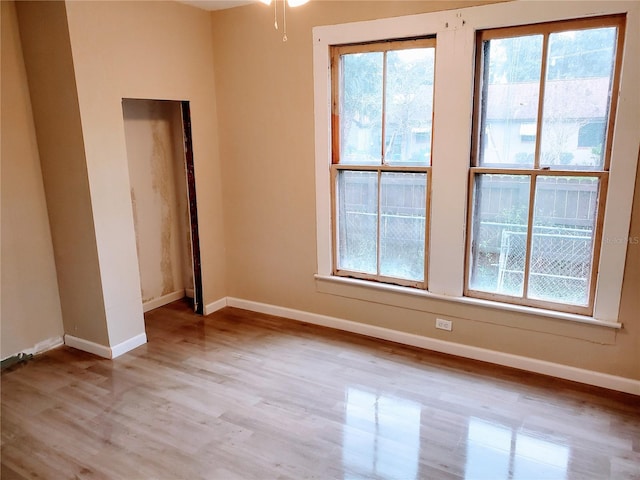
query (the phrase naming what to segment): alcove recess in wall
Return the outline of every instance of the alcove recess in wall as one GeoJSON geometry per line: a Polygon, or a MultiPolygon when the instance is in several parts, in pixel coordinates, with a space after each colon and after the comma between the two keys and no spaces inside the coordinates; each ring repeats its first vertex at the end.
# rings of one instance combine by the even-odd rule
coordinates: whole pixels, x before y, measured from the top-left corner
{"type": "Polygon", "coordinates": [[[186,296],[194,298],[194,265],[188,177],[185,168],[185,128],[188,122],[183,122],[184,102],[137,99],[122,99],[131,193],[143,306],[145,312],[186,296]]]}

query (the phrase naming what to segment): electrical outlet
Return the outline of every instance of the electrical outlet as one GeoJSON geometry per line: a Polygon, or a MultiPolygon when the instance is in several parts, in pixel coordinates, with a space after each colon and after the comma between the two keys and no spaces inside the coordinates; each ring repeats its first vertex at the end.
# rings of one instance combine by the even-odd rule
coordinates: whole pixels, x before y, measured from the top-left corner
{"type": "Polygon", "coordinates": [[[451,331],[452,329],[452,321],[438,318],[436,318],[436,322],[435,325],[437,329],[443,329],[441,330],[451,331]]]}

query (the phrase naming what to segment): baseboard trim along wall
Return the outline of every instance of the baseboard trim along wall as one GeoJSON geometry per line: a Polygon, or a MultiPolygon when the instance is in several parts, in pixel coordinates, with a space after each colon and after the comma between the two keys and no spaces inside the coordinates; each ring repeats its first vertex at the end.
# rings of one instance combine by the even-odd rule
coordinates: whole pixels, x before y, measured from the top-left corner
{"type": "Polygon", "coordinates": [[[116,345],[111,348],[111,358],[115,358],[136,348],[148,342],[147,341],[146,333],[141,333],[116,345]]]}
{"type": "MultiPolygon", "coordinates": [[[[294,320],[350,332],[434,351],[487,362],[582,383],[637,395],[640,395],[640,381],[535,359],[431,338],[318,314],[231,297],[226,297],[226,305],[256,312],[279,316],[294,320]]],[[[216,304],[223,301],[219,300],[216,304]]]]}
{"type": "Polygon", "coordinates": [[[143,303],[143,311],[144,313],[172,302],[178,300],[182,299],[185,295],[185,289],[182,289],[162,296],[148,301],[143,303]]]}
{"type": "Polygon", "coordinates": [[[64,339],[64,343],[68,346],[83,351],[97,355],[101,357],[111,359],[111,351],[110,347],[109,347],[77,337],[71,335],[65,334],[64,339]]]}
{"type": "Polygon", "coordinates": [[[105,346],[97,343],[69,335],[64,335],[64,343],[68,346],[109,359],[113,359],[130,351],[147,342],[147,338],[145,333],[141,333],[112,347],[105,346]]]}
{"type": "Polygon", "coordinates": [[[204,315],[208,315],[227,306],[228,305],[228,301],[227,297],[225,297],[204,306],[204,315]]]}

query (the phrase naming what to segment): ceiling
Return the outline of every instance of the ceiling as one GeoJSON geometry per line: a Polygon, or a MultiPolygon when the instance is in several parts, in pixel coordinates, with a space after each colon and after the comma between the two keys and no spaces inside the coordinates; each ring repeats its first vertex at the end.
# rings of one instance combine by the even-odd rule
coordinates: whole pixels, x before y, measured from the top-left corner
{"type": "Polygon", "coordinates": [[[209,10],[209,11],[226,9],[250,4],[255,2],[257,0],[177,0],[181,3],[188,4],[202,9],[209,10]]]}

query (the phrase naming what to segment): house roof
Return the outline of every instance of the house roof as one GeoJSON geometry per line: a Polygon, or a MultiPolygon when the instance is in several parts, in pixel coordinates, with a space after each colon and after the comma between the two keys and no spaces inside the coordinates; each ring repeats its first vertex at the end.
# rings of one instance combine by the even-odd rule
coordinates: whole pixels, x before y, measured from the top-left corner
{"type": "MultiPolygon", "coordinates": [[[[606,77],[547,81],[546,87],[545,118],[558,117],[566,119],[575,118],[604,118],[608,109],[610,85],[610,79],[606,77]]],[[[534,121],[537,116],[539,83],[535,82],[530,83],[488,84],[487,120],[506,120],[510,119],[534,121]]]]}

